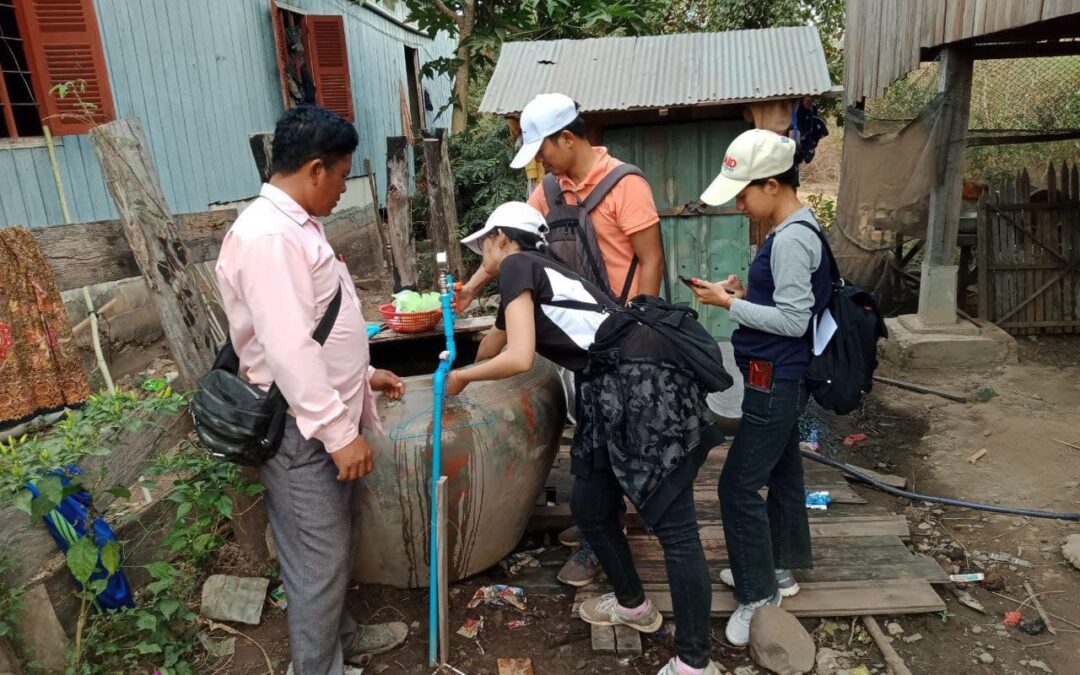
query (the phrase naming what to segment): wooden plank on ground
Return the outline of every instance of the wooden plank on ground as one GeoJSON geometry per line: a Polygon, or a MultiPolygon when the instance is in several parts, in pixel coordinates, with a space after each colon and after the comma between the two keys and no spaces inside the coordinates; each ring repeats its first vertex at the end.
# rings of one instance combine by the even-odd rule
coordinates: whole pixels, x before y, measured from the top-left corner
{"type": "MultiPolygon", "coordinates": [[[[102,283],[141,276],[140,271],[120,219],[50,226],[29,229],[43,251],[61,291],[102,283]]],[[[225,233],[238,216],[235,209],[175,215],[174,220],[180,237],[184,242],[190,263],[200,263],[216,259],[225,233]]]]}
{"type": "MultiPolygon", "coordinates": [[[[841,513],[842,507],[851,505],[840,505],[824,511],[815,511],[809,514],[809,518],[812,536],[861,536],[890,535],[906,539],[911,535],[905,516],[886,513],[883,509],[870,509],[865,513],[841,513]]],[[[560,529],[572,526],[574,522],[567,503],[550,506],[539,506],[535,508],[528,526],[529,530],[560,529]]],[[[703,538],[723,536],[719,516],[719,505],[714,503],[698,503],[698,520],[703,538]]],[[[643,536],[644,523],[629,504],[626,521],[630,536],[643,536]]]]}

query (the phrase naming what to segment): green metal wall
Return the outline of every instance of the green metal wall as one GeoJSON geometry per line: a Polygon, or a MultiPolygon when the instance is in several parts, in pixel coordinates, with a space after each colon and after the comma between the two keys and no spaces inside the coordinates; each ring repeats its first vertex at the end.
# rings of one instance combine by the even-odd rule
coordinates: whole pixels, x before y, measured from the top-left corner
{"type": "MultiPolygon", "coordinates": [[[[709,120],[703,121],[611,128],[604,131],[603,141],[613,156],[640,167],[651,184],[658,209],[662,211],[696,201],[703,190],[719,172],[726,148],[735,137],[751,126],[740,120],[709,120]]],[[[733,273],[745,279],[749,261],[749,223],[745,216],[732,214],[684,216],[662,215],[661,220],[669,281],[675,301],[691,303],[700,311],[703,325],[718,339],[728,339],[736,326],[722,308],[699,306],[690,290],[678,281],[677,274],[716,280],[733,273]]]]}

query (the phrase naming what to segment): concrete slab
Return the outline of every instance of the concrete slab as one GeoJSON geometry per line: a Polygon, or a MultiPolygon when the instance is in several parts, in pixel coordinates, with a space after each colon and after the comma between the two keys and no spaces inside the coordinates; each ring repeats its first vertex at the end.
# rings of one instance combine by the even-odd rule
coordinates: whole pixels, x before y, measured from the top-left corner
{"type": "Polygon", "coordinates": [[[879,343],[879,356],[882,360],[904,368],[921,369],[954,368],[987,369],[1003,364],[1017,362],[1017,347],[1014,339],[995,325],[981,321],[977,322],[977,326],[957,324],[956,328],[926,326],[915,316],[903,316],[886,320],[890,338],[879,343]]]}

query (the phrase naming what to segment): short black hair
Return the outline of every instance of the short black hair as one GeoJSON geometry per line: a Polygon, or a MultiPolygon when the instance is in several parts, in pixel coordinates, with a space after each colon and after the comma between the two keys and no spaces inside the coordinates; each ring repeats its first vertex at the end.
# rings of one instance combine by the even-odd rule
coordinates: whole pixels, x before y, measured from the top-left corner
{"type": "Polygon", "coordinates": [[[272,149],[271,174],[293,174],[312,159],[321,159],[327,164],[332,164],[353,153],[358,146],[359,138],[356,127],[336,113],[321,107],[309,105],[301,105],[286,111],[276,125],[272,149]]]}

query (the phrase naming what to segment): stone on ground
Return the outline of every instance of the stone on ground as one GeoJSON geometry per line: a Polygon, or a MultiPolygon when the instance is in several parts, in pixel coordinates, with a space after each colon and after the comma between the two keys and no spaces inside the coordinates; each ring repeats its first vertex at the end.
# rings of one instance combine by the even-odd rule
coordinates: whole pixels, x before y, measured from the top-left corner
{"type": "Polygon", "coordinates": [[[817,650],[816,660],[815,675],[837,675],[840,671],[850,668],[851,663],[848,654],[829,648],[823,647],[817,650]]]}
{"type": "Polygon", "coordinates": [[[213,620],[243,623],[250,625],[259,625],[269,583],[268,578],[240,577],[225,575],[211,575],[203,585],[201,612],[202,616],[213,620]]]}
{"type": "Polygon", "coordinates": [[[815,667],[815,643],[803,626],[794,616],[779,607],[768,605],[757,610],[751,623],[749,648],[751,657],[759,666],[779,675],[792,675],[812,672],[815,667]]]}
{"type": "Polygon", "coordinates": [[[1080,569],[1080,534],[1072,534],[1067,537],[1062,548],[1062,552],[1064,556],[1075,568],[1080,569]]]}

